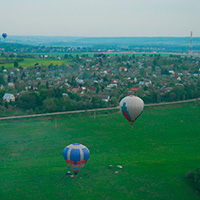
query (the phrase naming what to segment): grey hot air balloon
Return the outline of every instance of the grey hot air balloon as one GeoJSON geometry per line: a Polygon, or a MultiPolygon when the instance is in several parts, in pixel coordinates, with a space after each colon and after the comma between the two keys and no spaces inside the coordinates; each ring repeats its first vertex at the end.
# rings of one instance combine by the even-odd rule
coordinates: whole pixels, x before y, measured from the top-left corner
{"type": "Polygon", "coordinates": [[[125,118],[131,123],[131,129],[132,127],[132,126],[135,120],[143,113],[144,107],[144,103],[142,99],[136,96],[132,95],[130,96],[128,96],[124,98],[120,101],[120,109],[125,118]]]}

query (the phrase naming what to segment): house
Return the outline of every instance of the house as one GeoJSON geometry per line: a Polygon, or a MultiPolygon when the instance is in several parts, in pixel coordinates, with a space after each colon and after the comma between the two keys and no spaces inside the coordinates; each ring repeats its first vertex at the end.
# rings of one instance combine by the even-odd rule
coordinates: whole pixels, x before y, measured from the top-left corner
{"type": "Polygon", "coordinates": [[[14,87],[16,85],[14,83],[10,82],[8,84],[9,87],[14,87]]]}
{"type": "Polygon", "coordinates": [[[175,72],[172,70],[170,70],[169,73],[173,75],[175,75],[175,72]]]}
{"type": "Polygon", "coordinates": [[[108,102],[110,100],[110,96],[108,95],[103,95],[102,98],[103,101],[108,102]]]}
{"type": "Polygon", "coordinates": [[[117,84],[111,84],[107,85],[106,89],[110,90],[111,88],[116,87],[117,87],[117,84]]]}
{"type": "Polygon", "coordinates": [[[140,80],[139,85],[144,86],[144,85],[149,86],[147,85],[152,84],[151,80],[147,80],[149,81],[141,81],[140,80]]]}
{"type": "Polygon", "coordinates": [[[123,71],[122,70],[126,72],[127,70],[127,68],[125,67],[121,67],[120,66],[119,71],[123,71]]]}
{"type": "Polygon", "coordinates": [[[145,85],[147,86],[151,84],[152,84],[151,80],[147,80],[146,82],[145,80],[145,85]]]}
{"type": "Polygon", "coordinates": [[[131,88],[131,91],[135,92],[139,90],[139,88],[131,88]]]}
{"type": "Polygon", "coordinates": [[[163,85],[167,85],[168,83],[169,82],[165,81],[161,84],[163,85]]]}
{"type": "Polygon", "coordinates": [[[134,80],[135,84],[137,82],[137,78],[135,76],[134,80]]]}
{"type": "Polygon", "coordinates": [[[84,84],[84,80],[81,79],[77,79],[77,83],[82,84],[84,84]]]}
{"type": "Polygon", "coordinates": [[[9,93],[5,93],[3,97],[3,101],[4,99],[6,102],[15,101],[15,96],[13,94],[9,93]]]}
{"type": "Polygon", "coordinates": [[[68,94],[66,93],[62,93],[63,98],[64,97],[68,97],[68,94]]]}
{"type": "Polygon", "coordinates": [[[117,84],[119,81],[119,79],[113,79],[110,81],[114,84],[117,84]]]}
{"type": "Polygon", "coordinates": [[[38,85],[34,85],[33,88],[33,90],[38,90],[38,85]]]}
{"type": "Polygon", "coordinates": [[[78,88],[73,88],[72,91],[74,93],[78,93],[78,88]]]}
{"type": "Polygon", "coordinates": [[[70,85],[68,83],[64,83],[64,87],[65,86],[68,88],[70,88],[70,85]]]}
{"type": "Polygon", "coordinates": [[[98,87],[93,87],[89,89],[91,90],[90,91],[93,93],[95,93],[97,88],[98,87]]]}
{"type": "Polygon", "coordinates": [[[139,84],[139,85],[143,86],[145,84],[144,81],[140,81],[139,84]]]}

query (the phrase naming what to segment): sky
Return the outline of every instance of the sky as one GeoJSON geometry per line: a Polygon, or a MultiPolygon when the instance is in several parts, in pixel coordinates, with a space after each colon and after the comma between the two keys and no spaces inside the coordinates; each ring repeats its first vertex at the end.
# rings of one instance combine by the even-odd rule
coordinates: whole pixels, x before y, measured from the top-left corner
{"type": "Polygon", "coordinates": [[[69,36],[92,37],[165,37],[189,37],[192,30],[193,32],[193,37],[200,37],[200,0],[9,0],[5,1],[1,0],[0,13],[1,13],[0,24],[0,32],[5,32],[9,35],[52,36],[69,36]]]}

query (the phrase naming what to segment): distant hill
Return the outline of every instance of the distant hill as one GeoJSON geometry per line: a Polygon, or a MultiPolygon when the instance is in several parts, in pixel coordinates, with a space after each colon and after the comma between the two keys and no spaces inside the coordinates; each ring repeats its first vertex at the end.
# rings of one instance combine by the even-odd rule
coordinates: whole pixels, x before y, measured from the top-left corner
{"type": "MultiPolygon", "coordinates": [[[[141,45],[177,45],[181,46],[184,45],[189,46],[190,42],[190,37],[77,37],[45,36],[8,36],[6,40],[7,42],[12,43],[18,43],[32,45],[42,45],[46,46],[57,45],[68,45],[66,46],[73,45],[78,45],[78,46],[82,45],[86,46],[97,45],[116,45],[120,46],[141,45]]],[[[197,38],[193,38],[193,44],[196,45],[200,45],[200,37],[195,37],[197,38]]]]}
{"type": "MultiPolygon", "coordinates": [[[[73,47],[103,47],[101,46],[120,48],[152,48],[157,49],[160,51],[175,51],[188,52],[190,44],[190,37],[78,37],[44,36],[8,36],[5,41],[1,40],[0,44],[6,43],[17,44],[17,43],[25,45],[44,46],[48,47],[49,46],[73,47]]],[[[198,51],[200,48],[200,37],[194,37],[193,40],[193,51],[198,51]]]]}

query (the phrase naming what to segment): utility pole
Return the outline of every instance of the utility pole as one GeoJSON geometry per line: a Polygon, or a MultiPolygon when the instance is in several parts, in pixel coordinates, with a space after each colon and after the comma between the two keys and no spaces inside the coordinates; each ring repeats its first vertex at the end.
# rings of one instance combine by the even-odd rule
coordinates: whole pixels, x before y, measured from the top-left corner
{"type": "Polygon", "coordinates": [[[57,120],[56,115],[54,119],[55,119],[55,129],[57,129],[57,120]]]}
{"type": "Polygon", "coordinates": [[[191,30],[190,39],[190,44],[189,55],[192,55],[192,32],[191,30]]]}
{"type": "Polygon", "coordinates": [[[94,111],[94,119],[96,119],[96,108],[94,111]]]}

